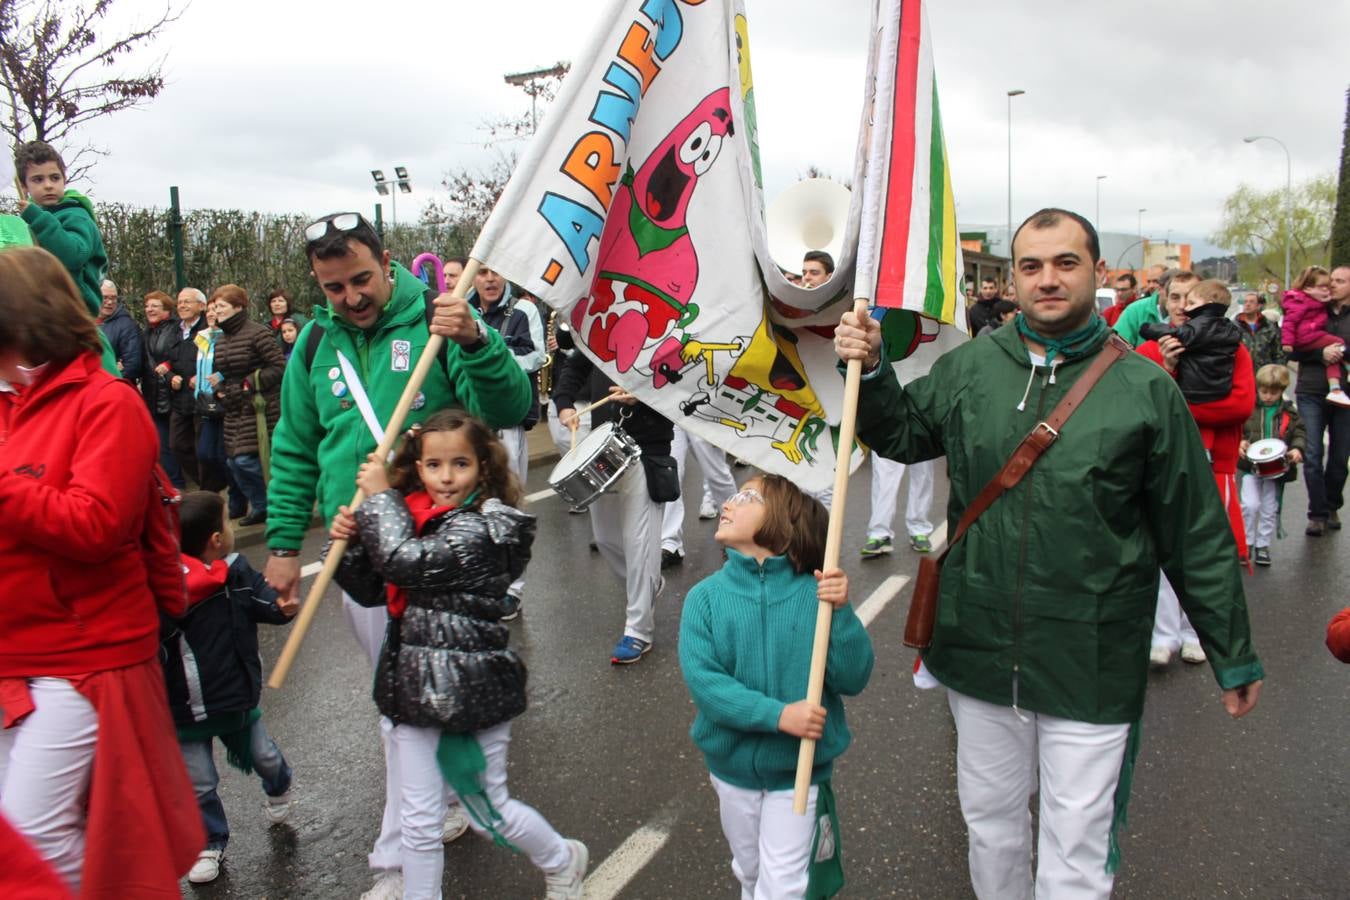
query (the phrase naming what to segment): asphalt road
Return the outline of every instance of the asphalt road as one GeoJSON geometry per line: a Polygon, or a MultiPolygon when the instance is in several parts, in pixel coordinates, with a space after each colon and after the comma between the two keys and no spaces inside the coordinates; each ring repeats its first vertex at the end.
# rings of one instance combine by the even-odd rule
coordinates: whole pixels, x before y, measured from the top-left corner
{"type": "MultiPolygon", "coordinates": [[[[1335,662],[1323,645],[1325,623],[1346,602],[1350,531],[1314,540],[1301,534],[1305,495],[1296,484],[1286,494],[1288,538],[1274,547],[1275,565],[1246,579],[1255,637],[1268,677],[1257,711],[1237,723],[1225,716],[1209,667],[1180,665],[1152,676],[1116,898],[1322,898],[1350,896],[1350,728],[1350,668],[1335,662]]],[[[710,523],[695,520],[697,466],[690,466],[686,562],[667,573],[653,652],[638,666],[610,667],[607,655],[622,629],[623,587],[589,548],[589,523],[550,496],[529,506],[541,522],[522,615],[512,637],[530,667],[530,709],[514,724],[510,763],[511,793],[539,809],[564,835],[585,840],[592,854],[588,898],[690,898],[739,896],[706,771],[686,732],[695,714],[680,676],[676,648],[681,600],[693,584],[721,564],[710,523]]],[[[903,546],[890,557],[863,563],[855,554],[866,532],[868,468],[855,475],[845,535],[845,561],[856,605],[875,593],[895,595],[870,624],[878,661],[869,688],[847,706],[855,743],[835,767],[847,878],[844,897],[964,898],[970,895],[954,768],[955,735],[942,690],[920,691],[910,681],[912,654],[899,644],[909,587],[896,582],[915,573],[918,557],[903,546]]],[[[384,776],[367,660],[357,649],[330,591],[285,689],[264,691],[265,722],[296,770],[297,806],[289,823],[269,828],[260,810],[257,780],[223,770],[222,794],[233,832],[220,880],[184,892],[203,898],[355,898],[370,885],[365,856],[379,828],[384,776]]],[[[542,896],[542,878],[526,860],[471,834],[446,848],[445,897],[522,898],[542,896]]],[[[263,626],[262,651],[269,670],[287,629],[263,626]]],[[[302,560],[317,560],[320,537],[307,540],[302,560]]],[[[546,489],[544,467],[531,474],[529,491],[546,489]]],[[[945,480],[939,475],[935,511],[945,508],[945,480]]],[[[261,568],[264,550],[256,544],[244,551],[261,568]]]]}

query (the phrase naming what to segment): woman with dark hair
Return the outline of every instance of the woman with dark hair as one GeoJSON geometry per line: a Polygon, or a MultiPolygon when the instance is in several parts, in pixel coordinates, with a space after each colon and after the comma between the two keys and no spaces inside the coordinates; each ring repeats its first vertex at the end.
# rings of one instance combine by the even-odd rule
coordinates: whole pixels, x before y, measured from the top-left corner
{"type": "Polygon", "coordinates": [[[215,373],[209,376],[224,408],[223,427],[224,446],[229,470],[248,500],[251,510],[239,523],[245,526],[264,523],[267,517],[267,470],[262,451],[263,439],[254,402],[255,394],[265,399],[265,427],[268,438],[280,416],[280,389],[285,362],[281,349],[267,327],[250,320],[246,312],[249,302],[247,292],[236,284],[226,284],[216,289],[211,299],[222,334],[217,340],[214,353],[215,373]]]}
{"type": "Polygon", "coordinates": [[[296,334],[300,331],[309,320],[295,311],[289,292],[283,288],[275,288],[268,295],[268,308],[270,315],[268,326],[276,337],[279,343],[283,341],[282,327],[285,322],[290,321],[294,322],[296,334]]]}
{"type": "Polygon", "coordinates": [[[171,311],[174,307],[172,298],[162,291],[153,291],[143,296],[146,325],[144,339],[145,364],[141,381],[141,390],[158,434],[159,446],[159,461],[169,475],[174,486],[181,491],[185,486],[185,475],[170,447],[170,422],[174,400],[172,381],[183,340],[181,330],[171,311]]]}
{"type": "Polygon", "coordinates": [[[102,370],[98,332],[63,264],[43,249],[21,248],[0,253],[0,435],[0,596],[12,602],[0,603],[0,812],[79,896],[178,898],[177,878],[189,869],[205,839],[168,710],[158,655],[158,611],[181,616],[187,607],[169,524],[149,517],[165,515],[153,475],[158,450],[154,426],[134,388],[102,370]],[[162,539],[147,547],[141,537],[158,525],[162,539]]]}

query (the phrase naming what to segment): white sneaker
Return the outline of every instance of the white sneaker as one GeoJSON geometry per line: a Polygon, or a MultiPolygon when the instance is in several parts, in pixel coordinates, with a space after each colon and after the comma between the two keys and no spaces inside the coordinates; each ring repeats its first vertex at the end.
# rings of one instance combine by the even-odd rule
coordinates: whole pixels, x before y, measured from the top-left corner
{"type": "Polygon", "coordinates": [[[1339,388],[1330,390],[1325,399],[1332,404],[1344,407],[1350,407],[1350,396],[1343,390],[1339,388]]]}
{"type": "Polygon", "coordinates": [[[449,806],[443,825],[442,842],[448,844],[456,840],[465,834],[470,827],[470,821],[461,804],[456,802],[449,806]]]}
{"type": "Polygon", "coordinates": [[[546,873],[546,900],[582,900],[584,880],[588,864],[588,849],[582,842],[567,838],[566,842],[571,852],[567,865],[556,873],[546,873]]]}
{"type": "Polygon", "coordinates": [[[375,883],[369,890],[362,894],[360,900],[402,900],[404,893],[404,879],[401,870],[384,870],[376,879],[375,883]]]}
{"type": "Polygon", "coordinates": [[[283,823],[289,816],[292,810],[293,802],[291,791],[287,791],[281,795],[274,797],[265,795],[262,808],[269,821],[273,824],[283,823]]]}
{"type": "Polygon", "coordinates": [[[1199,644],[1191,643],[1184,643],[1180,652],[1180,656],[1183,662],[1190,664],[1198,664],[1206,662],[1206,656],[1199,644]]]}
{"type": "Polygon", "coordinates": [[[718,517],[718,511],[711,495],[705,492],[700,505],[698,515],[700,520],[710,520],[718,517]]]}
{"type": "Polygon", "coordinates": [[[208,849],[201,852],[190,870],[187,877],[189,882],[193,884],[204,884],[212,882],[217,879],[220,873],[221,862],[224,850],[208,849]]]}
{"type": "Polygon", "coordinates": [[[1172,651],[1165,647],[1155,645],[1150,649],[1149,660],[1151,667],[1157,669],[1166,668],[1170,663],[1172,655],[1172,651]]]}

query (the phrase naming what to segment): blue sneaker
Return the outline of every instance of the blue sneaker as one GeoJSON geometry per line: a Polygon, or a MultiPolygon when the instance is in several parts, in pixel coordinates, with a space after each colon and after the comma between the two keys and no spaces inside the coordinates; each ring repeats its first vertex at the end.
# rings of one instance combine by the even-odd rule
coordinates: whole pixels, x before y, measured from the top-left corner
{"type": "Polygon", "coordinates": [[[619,641],[614,648],[611,658],[611,663],[615,665],[625,665],[638,662],[651,648],[651,642],[641,640],[635,637],[625,635],[619,641]]]}

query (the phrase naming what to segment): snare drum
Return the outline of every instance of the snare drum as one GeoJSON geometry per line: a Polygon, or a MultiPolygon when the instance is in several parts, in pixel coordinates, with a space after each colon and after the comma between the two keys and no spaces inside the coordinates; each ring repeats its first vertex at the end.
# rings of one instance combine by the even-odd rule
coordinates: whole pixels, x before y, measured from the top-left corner
{"type": "Polygon", "coordinates": [[[564,456],[555,467],[548,480],[550,487],[576,510],[584,509],[622,477],[640,459],[641,451],[636,442],[611,421],[594,428],[588,436],[564,456]]]}
{"type": "Polygon", "coordinates": [[[1287,459],[1288,446],[1279,439],[1271,438],[1250,443],[1246,456],[1253,466],[1254,474],[1261,478],[1272,479],[1283,477],[1289,470],[1287,459]]]}

